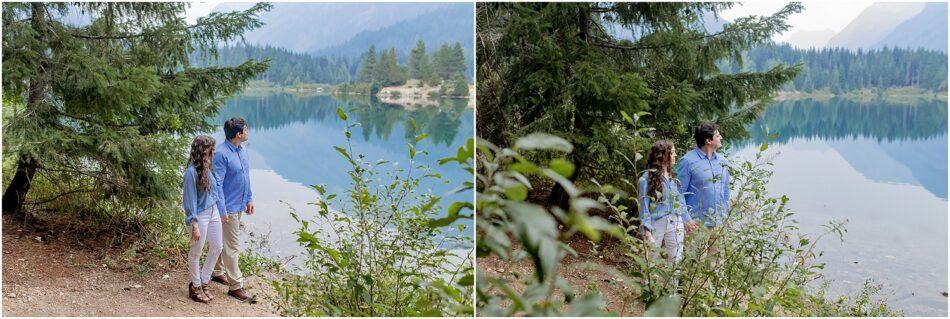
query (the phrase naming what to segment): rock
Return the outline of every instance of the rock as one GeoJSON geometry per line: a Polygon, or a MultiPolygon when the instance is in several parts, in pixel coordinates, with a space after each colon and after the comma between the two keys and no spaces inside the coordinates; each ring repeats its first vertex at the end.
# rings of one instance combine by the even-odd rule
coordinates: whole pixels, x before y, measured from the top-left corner
{"type": "Polygon", "coordinates": [[[170,275],[166,274],[161,278],[164,279],[169,279],[170,277],[170,275]]]}
{"type": "Polygon", "coordinates": [[[942,292],[941,294],[943,295],[941,296],[948,297],[948,292],[942,292]]]}
{"type": "Polygon", "coordinates": [[[42,242],[42,237],[35,237],[35,240],[39,242],[42,242]]]}
{"type": "Polygon", "coordinates": [[[8,293],[6,297],[11,298],[16,298],[16,294],[14,293],[8,293]]]}

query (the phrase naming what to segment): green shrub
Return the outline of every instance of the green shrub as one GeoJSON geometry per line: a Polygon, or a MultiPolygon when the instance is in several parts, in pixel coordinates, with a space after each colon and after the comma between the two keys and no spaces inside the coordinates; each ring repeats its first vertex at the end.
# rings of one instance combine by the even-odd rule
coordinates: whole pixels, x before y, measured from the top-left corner
{"type": "Polygon", "coordinates": [[[564,256],[575,253],[566,242],[578,231],[592,241],[598,241],[604,234],[619,239],[629,261],[622,271],[610,269],[620,283],[646,306],[646,315],[676,316],[863,316],[895,314],[878,295],[879,287],[868,286],[855,297],[825,298],[822,290],[815,291],[806,287],[817,280],[824,265],[815,260],[823,254],[815,249],[817,242],[827,235],[843,236],[845,229],[841,223],[829,222],[825,233],[814,238],[801,234],[786,205],[789,199],[785,196],[769,197],[765,187],[770,176],[770,159],[762,155],[768,146],[763,144],[754,160],[735,163],[730,167],[734,200],[728,216],[722,225],[709,229],[702,227],[687,237],[683,261],[671,265],[660,255],[660,248],[635,236],[639,223],[635,207],[626,207],[620,202],[636,202],[636,194],[628,195],[613,186],[591,180],[588,187],[581,188],[567,179],[575,168],[562,157],[555,156],[545,166],[531,162],[523,151],[540,151],[564,154],[571,152],[573,145],[558,137],[536,133],[517,140],[514,149],[501,149],[481,139],[478,145],[480,163],[477,178],[477,257],[496,256],[504,262],[513,263],[529,257],[534,263],[533,276],[521,278],[522,290],[503,279],[479,271],[477,285],[479,313],[489,316],[547,316],[564,315],[579,316],[604,315],[604,304],[596,292],[578,298],[564,279],[557,274],[557,265],[564,256]],[[569,197],[569,212],[556,207],[549,208],[525,202],[530,184],[528,176],[555,181],[565,189],[569,197]],[[586,214],[590,210],[610,211],[613,222],[586,214]]]}
{"type": "MultiPolygon", "coordinates": [[[[425,179],[441,178],[424,165],[417,165],[415,144],[426,138],[426,134],[418,135],[408,147],[410,162],[406,170],[396,170],[383,175],[377,172],[389,161],[381,160],[370,162],[361,154],[354,153],[350,141],[350,129],[358,124],[351,124],[342,109],[338,109],[338,115],[346,124],[346,147],[334,147],[351,166],[348,172],[351,186],[338,200],[337,194],[328,193],[323,186],[313,185],[322,198],[316,202],[317,217],[312,220],[301,219],[295,210],[291,213],[301,226],[296,232],[298,242],[305,250],[303,267],[273,283],[279,296],[277,306],[283,315],[300,316],[460,316],[473,314],[472,296],[473,270],[471,253],[456,254],[446,247],[457,247],[471,241],[471,236],[454,236],[443,230],[457,220],[473,217],[460,213],[464,208],[471,209],[472,203],[452,203],[446,216],[438,218],[440,197],[422,191],[419,183],[425,179]],[[330,230],[310,229],[315,224],[328,225],[320,228],[330,230]]],[[[459,157],[444,160],[470,164],[474,142],[466,147],[459,148],[459,157]]],[[[461,233],[465,226],[455,225],[461,233]]]]}

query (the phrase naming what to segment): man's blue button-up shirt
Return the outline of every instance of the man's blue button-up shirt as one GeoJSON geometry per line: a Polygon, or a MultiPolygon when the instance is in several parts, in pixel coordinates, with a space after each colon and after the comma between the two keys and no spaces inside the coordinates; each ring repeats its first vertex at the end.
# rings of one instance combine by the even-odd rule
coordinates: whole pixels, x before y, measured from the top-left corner
{"type": "Polygon", "coordinates": [[[707,226],[714,226],[720,223],[726,215],[729,209],[729,186],[730,178],[725,158],[714,152],[711,158],[702,152],[698,147],[685,154],[678,162],[677,177],[680,181],[680,192],[684,195],[686,204],[692,217],[701,221],[707,226]]]}
{"type": "Polygon", "coordinates": [[[217,174],[225,200],[224,204],[227,214],[245,212],[248,203],[253,201],[249,175],[249,163],[247,151],[243,146],[236,146],[226,140],[219,144],[215,153],[213,164],[214,169],[217,174]]]}

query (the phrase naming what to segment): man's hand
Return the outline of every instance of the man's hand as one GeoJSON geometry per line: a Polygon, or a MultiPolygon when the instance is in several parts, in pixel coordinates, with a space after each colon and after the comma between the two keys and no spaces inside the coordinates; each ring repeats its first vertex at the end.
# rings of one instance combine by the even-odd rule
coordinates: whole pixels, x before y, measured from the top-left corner
{"type": "Polygon", "coordinates": [[[200,240],[201,236],[197,222],[192,222],[191,225],[191,239],[196,242],[200,240]]]}
{"type": "Polygon", "coordinates": [[[221,222],[224,224],[228,223],[229,219],[229,215],[227,214],[225,214],[225,215],[221,217],[221,222]]]}
{"type": "Polygon", "coordinates": [[[685,223],[684,227],[687,233],[691,233],[697,229],[698,228],[698,224],[693,220],[690,220],[685,223]]]}
{"type": "Polygon", "coordinates": [[[254,213],[254,206],[253,202],[249,202],[247,205],[247,207],[246,211],[248,215],[253,215],[254,213]]]}
{"type": "Polygon", "coordinates": [[[653,236],[652,236],[651,232],[647,230],[648,231],[644,231],[643,235],[643,239],[650,242],[654,242],[653,236]]]}

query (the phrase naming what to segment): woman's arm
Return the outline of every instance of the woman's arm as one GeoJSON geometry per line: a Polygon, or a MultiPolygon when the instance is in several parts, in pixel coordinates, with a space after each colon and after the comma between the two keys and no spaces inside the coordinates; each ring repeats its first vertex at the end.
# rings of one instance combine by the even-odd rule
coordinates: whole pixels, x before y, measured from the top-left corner
{"type": "Polygon", "coordinates": [[[652,215],[649,208],[651,200],[648,191],[648,175],[645,173],[638,183],[638,201],[640,216],[641,224],[641,228],[647,231],[651,231],[651,233],[653,229],[652,224],[652,215]]]}
{"type": "Polygon", "coordinates": [[[182,203],[185,214],[185,224],[189,225],[196,219],[197,213],[197,185],[195,175],[193,169],[186,169],[183,179],[182,193],[182,203]]]}

